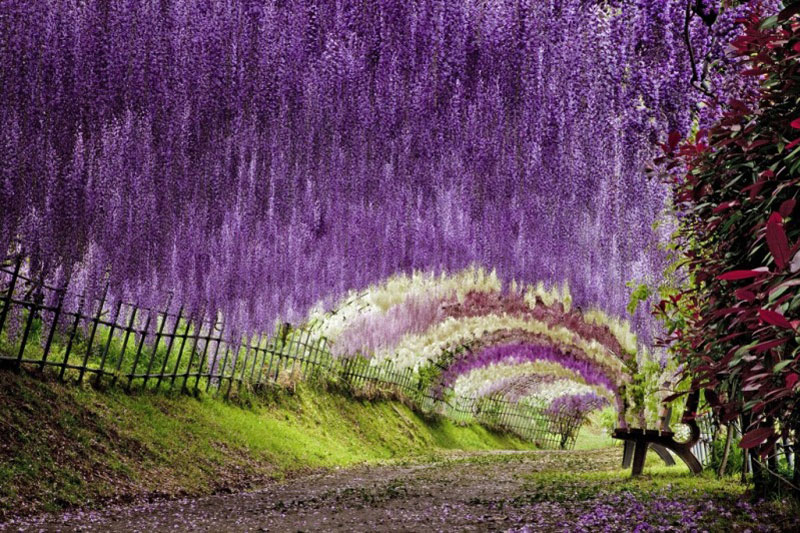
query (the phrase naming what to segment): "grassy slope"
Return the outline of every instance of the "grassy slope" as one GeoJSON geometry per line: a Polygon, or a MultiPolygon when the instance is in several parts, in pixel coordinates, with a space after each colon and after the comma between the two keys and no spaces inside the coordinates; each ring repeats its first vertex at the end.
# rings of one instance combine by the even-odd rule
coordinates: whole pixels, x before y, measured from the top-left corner
{"type": "Polygon", "coordinates": [[[116,390],[103,392],[0,371],[0,518],[11,513],[24,513],[154,494],[167,495],[200,494],[252,486],[299,471],[440,454],[443,450],[522,449],[529,446],[508,436],[494,434],[477,425],[459,427],[448,421],[426,421],[399,402],[361,402],[339,395],[302,388],[296,394],[272,393],[272,398],[250,398],[247,406],[235,405],[217,399],[142,393],[132,396],[116,390]]]}

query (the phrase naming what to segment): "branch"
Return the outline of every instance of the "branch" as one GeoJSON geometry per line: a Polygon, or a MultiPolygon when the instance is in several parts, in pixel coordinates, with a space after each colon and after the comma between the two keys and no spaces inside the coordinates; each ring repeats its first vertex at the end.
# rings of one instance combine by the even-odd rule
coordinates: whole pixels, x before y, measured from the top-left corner
{"type": "Polygon", "coordinates": [[[683,39],[688,51],[692,73],[691,86],[713,100],[715,104],[719,104],[717,96],[706,89],[702,84],[707,73],[707,69],[704,68],[704,74],[702,79],[698,73],[694,49],[691,42],[690,25],[693,14],[691,7],[692,0],[687,0],[686,4],[683,34],[683,39]]]}

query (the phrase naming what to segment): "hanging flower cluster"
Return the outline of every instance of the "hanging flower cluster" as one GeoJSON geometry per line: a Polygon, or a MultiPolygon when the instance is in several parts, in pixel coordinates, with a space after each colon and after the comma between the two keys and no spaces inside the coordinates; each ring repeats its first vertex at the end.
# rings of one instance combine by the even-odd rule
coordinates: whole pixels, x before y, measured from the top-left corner
{"type": "Polygon", "coordinates": [[[408,286],[406,298],[386,309],[372,307],[350,318],[347,324],[338,328],[340,313],[333,315],[335,326],[329,326],[327,317],[322,319],[322,328],[335,343],[334,353],[340,356],[357,353],[369,357],[381,350],[385,351],[397,346],[406,335],[421,333],[448,318],[476,317],[489,314],[508,315],[531,319],[551,325],[567,328],[583,338],[597,342],[610,352],[624,359],[630,359],[635,352],[635,336],[624,349],[611,327],[599,320],[597,312],[591,321],[584,319],[582,313],[565,311],[562,304],[555,302],[545,306],[542,301],[522,297],[519,293],[485,288],[465,292],[463,285],[458,295],[455,288],[436,287],[424,292],[408,286]]]}
{"type": "MultiPolygon", "coordinates": [[[[410,307],[419,306],[421,302],[430,300],[438,302],[448,299],[463,299],[468,292],[499,292],[504,287],[494,271],[488,273],[484,268],[471,267],[457,271],[435,275],[429,272],[414,272],[410,275],[396,274],[363,290],[351,290],[328,310],[319,303],[312,308],[307,320],[320,334],[342,345],[338,352],[353,354],[360,351],[368,351],[358,341],[360,333],[364,333],[373,326],[378,327],[384,315],[391,311],[399,321],[411,313],[395,308],[409,302],[410,307]],[[347,338],[353,339],[353,343],[348,343],[347,338]]],[[[391,344],[383,341],[379,345],[391,344]]]]}
{"type": "Polygon", "coordinates": [[[406,300],[384,313],[379,312],[360,316],[346,329],[333,346],[334,355],[341,356],[357,353],[368,355],[378,350],[393,346],[400,342],[405,335],[424,332],[431,324],[441,322],[445,317],[442,303],[448,301],[437,298],[427,298],[423,296],[411,295],[406,300]]]}
{"type": "Polygon", "coordinates": [[[555,397],[549,405],[546,411],[553,414],[563,414],[568,413],[574,416],[582,417],[591,412],[604,407],[608,403],[607,399],[592,392],[585,392],[578,394],[566,394],[555,397]]]}
{"type": "Polygon", "coordinates": [[[512,376],[503,378],[489,383],[478,390],[476,397],[501,397],[508,399],[516,395],[516,392],[523,388],[527,390],[545,383],[551,383],[558,379],[554,376],[549,374],[531,373],[531,374],[515,372],[512,376]]]}
{"type": "Polygon", "coordinates": [[[583,382],[593,385],[603,386],[613,394],[617,389],[617,382],[622,377],[613,374],[608,369],[598,365],[593,361],[574,354],[564,353],[549,346],[521,344],[507,344],[488,348],[476,353],[469,353],[464,357],[453,362],[443,373],[440,379],[442,384],[449,385],[456,381],[458,377],[477,369],[499,364],[517,364],[537,361],[554,363],[565,369],[575,373],[583,382]]]}
{"type": "Polygon", "coordinates": [[[503,383],[513,383],[521,379],[539,379],[543,381],[554,381],[558,379],[568,380],[578,383],[584,383],[583,378],[574,371],[566,368],[557,363],[548,361],[540,361],[526,362],[513,361],[501,362],[483,367],[476,368],[458,376],[452,384],[455,395],[469,397],[478,397],[489,396],[503,389],[503,383]]]}
{"type": "MultiPolygon", "coordinates": [[[[688,131],[696,91],[691,85],[690,57],[683,43],[684,3],[670,0],[471,2],[377,0],[373,2],[297,0],[290,2],[147,0],[134,2],[32,0],[3,2],[0,8],[0,242],[3,253],[22,250],[32,271],[69,285],[74,294],[110,282],[110,301],[121,298],[162,306],[167,288],[189,309],[224,318],[225,324],[242,330],[266,329],[277,317],[294,320],[320,301],[325,308],[351,290],[359,290],[401,272],[453,272],[472,265],[495,268],[501,281],[569,283],[574,307],[597,306],[613,316],[623,316],[627,299],[626,280],[650,280],[663,271],[664,255],[657,246],[663,236],[651,228],[665,207],[665,187],[640,172],[661,130],[688,131]]],[[[732,31],[730,23],[710,26],[695,16],[688,29],[699,58],[720,59],[720,33],[732,31]]],[[[646,342],[652,332],[645,310],[634,316],[634,328],[646,342]]]]}
{"type": "Polygon", "coordinates": [[[624,376],[627,371],[625,364],[612,353],[595,341],[588,341],[561,326],[553,326],[531,319],[525,319],[513,316],[488,314],[488,315],[456,319],[451,317],[435,325],[421,334],[406,335],[398,345],[391,349],[380,351],[373,357],[377,361],[391,360],[401,368],[409,367],[418,368],[428,363],[437,361],[446,353],[475,342],[488,335],[502,336],[507,332],[513,332],[518,336],[532,335],[543,340],[542,344],[559,348],[564,353],[571,352],[582,353],[587,360],[591,360],[607,369],[609,374],[624,376]]]}

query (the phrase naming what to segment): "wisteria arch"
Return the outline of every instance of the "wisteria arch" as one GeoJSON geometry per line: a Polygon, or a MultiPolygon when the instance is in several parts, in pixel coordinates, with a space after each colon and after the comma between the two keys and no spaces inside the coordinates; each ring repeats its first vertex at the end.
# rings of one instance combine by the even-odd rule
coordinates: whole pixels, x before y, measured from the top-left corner
{"type": "Polygon", "coordinates": [[[620,384],[625,382],[625,377],[611,372],[593,361],[572,353],[565,353],[557,348],[546,345],[515,342],[515,343],[493,345],[477,352],[469,352],[464,356],[453,361],[442,374],[440,382],[444,385],[450,385],[460,376],[476,369],[498,364],[519,364],[538,361],[553,363],[576,374],[587,384],[601,386],[616,396],[620,384]]]}
{"type": "MultiPolygon", "coordinates": [[[[335,353],[342,357],[365,356],[380,364],[388,360],[405,367],[425,368],[425,375],[438,374],[431,382],[435,396],[441,397],[445,390],[455,392],[456,396],[483,397],[473,386],[466,391],[460,383],[472,380],[484,370],[497,369],[496,376],[490,371],[480,379],[494,379],[498,382],[482,384],[498,393],[504,382],[529,375],[548,383],[549,390],[584,398],[578,404],[595,408],[611,401],[622,416],[625,402],[620,395],[620,385],[630,382],[637,364],[633,352],[622,348],[623,343],[612,330],[615,323],[602,315],[569,310],[568,290],[546,291],[539,285],[502,289],[492,278],[474,271],[463,277],[392,279],[344,302],[340,311],[326,317],[316,317],[318,330],[331,335],[335,353]]],[[[636,340],[623,338],[625,346],[636,340]]]]}
{"type": "MultiPolygon", "coordinates": [[[[662,186],[643,177],[641,170],[662,131],[688,129],[695,95],[682,42],[683,3],[585,0],[458,2],[381,0],[367,5],[357,0],[281,2],[172,1],[51,3],[38,0],[3,3],[0,159],[2,163],[0,230],[3,248],[19,247],[31,260],[30,269],[44,272],[57,283],[70,281],[74,294],[109,280],[112,296],[159,306],[166,286],[190,307],[222,311],[228,324],[253,331],[279,317],[296,319],[320,299],[326,302],[402,271],[450,272],[474,264],[496,269],[502,280],[569,282],[576,306],[596,305],[621,317],[627,297],[626,280],[657,277],[665,260],[657,245],[669,227],[651,228],[665,205],[662,186]]],[[[735,10],[726,10],[711,30],[695,19],[689,29],[699,57],[721,56],[710,34],[731,32],[735,10]]],[[[645,312],[632,319],[644,340],[650,335],[645,312]]]]}

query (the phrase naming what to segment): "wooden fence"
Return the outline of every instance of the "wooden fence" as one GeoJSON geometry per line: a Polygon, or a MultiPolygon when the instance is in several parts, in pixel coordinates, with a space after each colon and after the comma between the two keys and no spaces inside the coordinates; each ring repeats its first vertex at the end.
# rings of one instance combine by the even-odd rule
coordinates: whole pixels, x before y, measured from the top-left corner
{"type": "Polygon", "coordinates": [[[163,309],[158,310],[127,302],[107,302],[108,288],[95,298],[81,296],[73,306],[66,305],[66,288],[54,287],[26,275],[22,258],[0,262],[0,366],[9,369],[28,367],[49,368],[62,380],[89,381],[96,386],[121,386],[128,390],[181,391],[187,393],[202,391],[229,396],[245,387],[255,389],[269,385],[285,385],[322,378],[342,383],[359,395],[389,393],[403,396],[423,412],[439,414],[460,423],[475,421],[514,433],[543,447],[569,449],[573,447],[583,419],[569,412],[554,413],[497,398],[466,398],[455,395],[450,388],[431,390],[412,369],[398,369],[390,363],[377,364],[362,358],[333,358],[325,337],[315,336],[310,329],[294,328],[285,323],[272,337],[265,334],[244,338],[230,338],[222,319],[189,313],[167,293],[163,309]]]}

